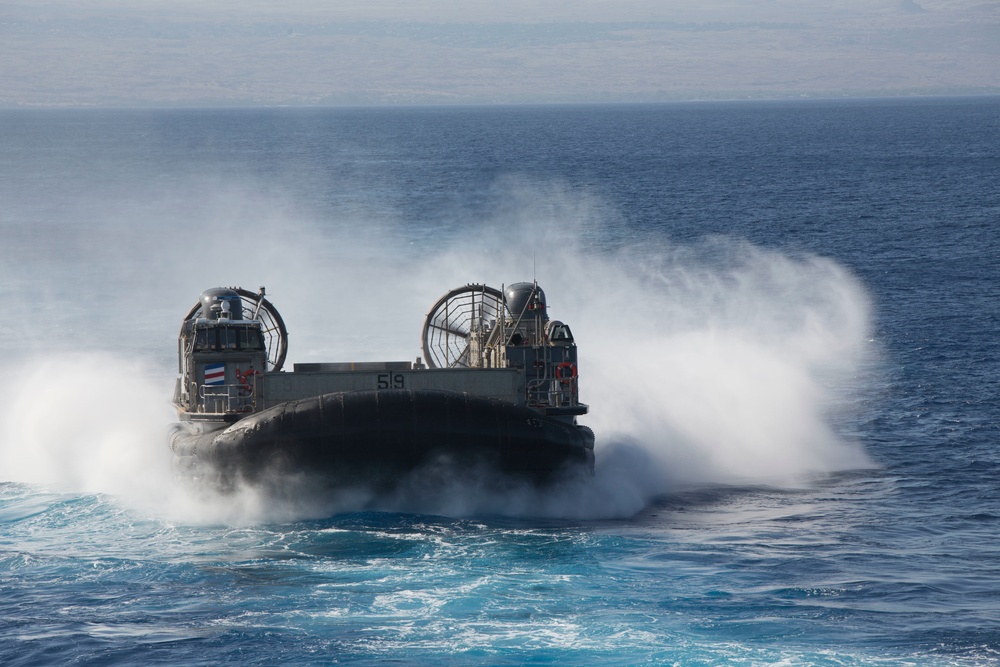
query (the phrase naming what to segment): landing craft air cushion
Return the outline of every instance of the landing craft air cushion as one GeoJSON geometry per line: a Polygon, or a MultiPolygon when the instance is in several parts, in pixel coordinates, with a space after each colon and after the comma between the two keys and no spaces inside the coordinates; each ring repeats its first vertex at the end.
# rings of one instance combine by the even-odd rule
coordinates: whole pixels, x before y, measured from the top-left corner
{"type": "Polygon", "coordinates": [[[594,433],[576,421],[589,407],[579,401],[577,348],[568,325],[548,318],[545,294],[537,284],[521,282],[500,290],[484,285],[468,285],[448,291],[434,305],[422,324],[422,358],[415,361],[299,363],[289,372],[283,370],[287,349],[287,332],[283,320],[261,288],[257,293],[239,288],[207,289],[183,321],[178,342],[179,372],[173,399],[178,415],[169,438],[176,470],[187,476],[212,481],[223,487],[269,479],[273,474],[306,473],[335,485],[359,481],[389,483],[423,466],[444,462],[452,466],[477,466],[543,483],[569,470],[594,471],[594,433]]]}

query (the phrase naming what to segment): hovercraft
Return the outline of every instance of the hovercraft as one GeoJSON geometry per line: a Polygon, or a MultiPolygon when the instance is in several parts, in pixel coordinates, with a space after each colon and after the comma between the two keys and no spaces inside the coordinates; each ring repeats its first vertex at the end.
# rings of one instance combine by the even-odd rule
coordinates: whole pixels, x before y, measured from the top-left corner
{"type": "Polygon", "coordinates": [[[290,373],[283,368],[287,350],[287,329],[262,287],[257,293],[240,288],[207,289],[183,321],[178,341],[179,373],[173,399],[180,420],[172,426],[169,441],[178,473],[227,485],[265,481],[276,474],[305,473],[335,485],[363,481],[383,484],[438,461],[453,466],[486,466],[500,473],[545,482],[568,471],[594,471],[594,432],[576,421],[589,407],[579,401],[577,349],[569,325],[548,318],[545,294],[536,283],[520,282],[501,289],[473,284],[450,290],[435,303],[423,322],[422,355],[416,361],[296,363],[290,373]]]}

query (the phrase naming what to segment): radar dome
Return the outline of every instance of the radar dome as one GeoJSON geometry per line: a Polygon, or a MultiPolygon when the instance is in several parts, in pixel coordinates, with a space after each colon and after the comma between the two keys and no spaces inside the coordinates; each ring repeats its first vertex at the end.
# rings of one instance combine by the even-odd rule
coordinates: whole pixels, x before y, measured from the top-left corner
{"type": "Polygon", "coordinates": [[[234,320],[243,320],[243,306],[241,297],[237,291],[229,288],[213,288],[204,291],[200,296],[201,310],[201,317],[212,320],[223,318],[234,320]]]}
{"type": "Polygon", "coordinates": [[[534,315],[540,310],[543,318],[547,319],[545,292],[535,283],[519,282],[507,286],[504,293],[508,311],[514,319],[529,315],[534,315]]]}

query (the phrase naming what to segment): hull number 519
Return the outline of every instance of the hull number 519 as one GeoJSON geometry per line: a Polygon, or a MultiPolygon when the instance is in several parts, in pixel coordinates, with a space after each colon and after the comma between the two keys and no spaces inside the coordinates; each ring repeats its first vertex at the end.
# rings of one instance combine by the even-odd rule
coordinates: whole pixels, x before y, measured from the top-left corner
{"type": "Polygon", "coordinates": [[[377,389],[401,388],[405,388],[405,379],[403,374],[397,373],[379,373],[377,376],[377,389]]]}

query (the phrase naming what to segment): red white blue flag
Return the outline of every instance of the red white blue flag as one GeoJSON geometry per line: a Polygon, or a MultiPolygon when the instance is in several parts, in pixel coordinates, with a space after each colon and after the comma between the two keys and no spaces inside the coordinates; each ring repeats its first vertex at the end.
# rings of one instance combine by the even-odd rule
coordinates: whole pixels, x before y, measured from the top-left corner
{"type": "Polygon", "coordinates": [[[225,384],[225,365],[221,363],[219,364],[214,364],[206,365],[205,370],[205,385],[220,385],[225,384]]]}

